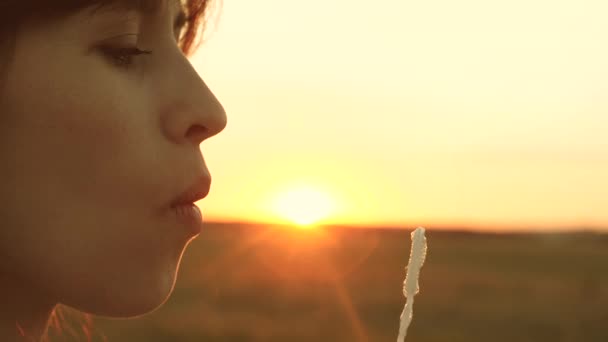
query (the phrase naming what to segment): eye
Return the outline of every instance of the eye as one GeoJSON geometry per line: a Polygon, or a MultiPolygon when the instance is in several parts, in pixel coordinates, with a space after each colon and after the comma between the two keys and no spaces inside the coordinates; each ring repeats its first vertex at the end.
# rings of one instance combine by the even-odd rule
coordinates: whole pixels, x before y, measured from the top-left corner
{"type": "Polygon", "coordinates": [[[153,51],[142,50],[137,47],[102,47],[101,49],[104,54],[109,58],[112,63],[121,68],[128,69],[133,66],[134,62],[134,58],[140,55],[145,54],[151,54],[153,51]]]}
{"type": "Polygon", "coordinates": [[[178,28],[175,32],[175,39],[178,43],[184,38],[184,34],[186,33],[185,27],[180,27],[182,28],[178,28]]]}

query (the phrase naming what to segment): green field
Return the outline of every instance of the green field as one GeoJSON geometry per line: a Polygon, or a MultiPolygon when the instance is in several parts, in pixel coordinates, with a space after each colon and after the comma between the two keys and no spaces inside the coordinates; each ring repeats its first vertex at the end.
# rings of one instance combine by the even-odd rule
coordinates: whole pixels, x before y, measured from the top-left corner
{"type": "MultiPolygon", "coordinates": [[[[409,254],[410,240],[409,231],[394,230],[329,228],[309,231],[278,227],[211,224],[189,247],[184,256],[174,294],[162,308],[144,317],[131,320],[109,320],[97,318],[94,322],[97,333],[103,332],[110,341],[396,341],[400,314],[405,301],[401,289],[409,254]]],[[[413,320],[406,341],[484,342],[565,341],[608,342],[608,236],[590,233],[508,235],[434,231],[427,230],[429,251],[420,278],[421,293],[416,297],[413,320]]]]}

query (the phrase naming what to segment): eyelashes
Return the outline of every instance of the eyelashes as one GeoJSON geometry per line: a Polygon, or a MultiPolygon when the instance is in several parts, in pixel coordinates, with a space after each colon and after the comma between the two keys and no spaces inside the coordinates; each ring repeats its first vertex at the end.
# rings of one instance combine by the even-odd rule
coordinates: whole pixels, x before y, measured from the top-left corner
{"type": "Polygon", "coordinates": [[[149,55],[153,53],[149,50],[142,50],[137,47],[110,47],[106,46],[101,48],[104,55],[108,58],[111,63],[120,68],[125,69],[129,69],[134,66],[136,57],[143,55],[149,55]]]}

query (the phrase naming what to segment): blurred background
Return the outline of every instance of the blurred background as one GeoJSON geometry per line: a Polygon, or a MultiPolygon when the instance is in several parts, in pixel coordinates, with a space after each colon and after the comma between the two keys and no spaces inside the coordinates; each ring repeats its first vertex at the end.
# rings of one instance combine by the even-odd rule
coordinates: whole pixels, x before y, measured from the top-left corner
{"type": "Polygon", "coordinates": [[[359,0],[225,0],[213,7],[205,42],[191,61],[229,113],[226,131],[200,145],[214,179],[209,197],[199,203],[208,227],[185,252],[175,292],[165,306],[144,317],[127,321],[98,319],[94,325],[112,341],[395,341],[404,300],[401,290],[410,248],[410,231],[419,226],[426,226],[429,248],[407,341],[608,341],[608,62],[608,2],[601,0],[463,0],[459,1],[359,0]]]}
{"type": "MultiPolygon", "coordinates": [[[[396,341],[400,317],[405,301],[402,290],[410,244],[410,232],[400,229],[358,229],[335,227],[300,230],[287,226],[221,224],[209,224],[206,231],[191,243],[184,256],[173,295],[160,309],[143,317],[126,320],[95,319],[95,337],[105,336],[108,341],[277,341],[396,341]]],[[[420,275],[420,292],[415,298],[413,319],[405,341],[458,342],[502,342],[525,341],[608,342],[608,236],[591,233],[496,234],[446,231],[431,228],[427,231],[428,255],[420,275]]]]}

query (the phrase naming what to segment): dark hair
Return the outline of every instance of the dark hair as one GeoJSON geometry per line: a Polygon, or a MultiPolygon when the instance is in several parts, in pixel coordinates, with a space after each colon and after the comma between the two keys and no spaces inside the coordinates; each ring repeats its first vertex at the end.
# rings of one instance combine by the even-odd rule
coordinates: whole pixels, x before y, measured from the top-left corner
{"type": "MultiPolygon", "coordinates": [[[[152,12],[169,0],[21,0],[0,0],[0,91],[3,87],[5,71],[12,59],[19,29],[27,24],[41,24],[55,20],[59,20],[65,16],[88,7],[92,7],[96,10],[109,6],[120,5],[139,9],[144,12],[152,12]]],[[[84,334],[89,342],[92,337],[92,319],[91,315],[79,312],[66,306],[58,305],[50,316],[48,330],[42,337],[42,341],[48,341],[55,338],[60,338],[66,333],[73,335],[84,334]],[[68,326],[62,327],[66,322],[79,326],[83,333],[78,333],[68,326]],[[79,315],[81,322],[77,322],[79,315]]],[[[178,42],[179,47],[186,56],[191,56],[203,40],[201,37],[206,23],[208,8],[211,0],[180,0],[186,15],[186,22],[178,42]]],[[[16,329],[23,335],[28,335],[17,323],[16,329]]]]}

